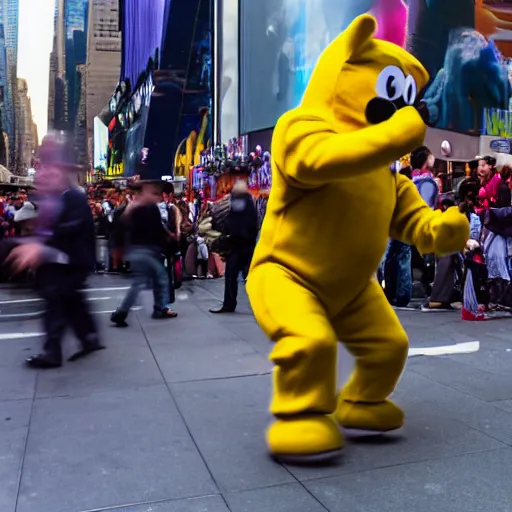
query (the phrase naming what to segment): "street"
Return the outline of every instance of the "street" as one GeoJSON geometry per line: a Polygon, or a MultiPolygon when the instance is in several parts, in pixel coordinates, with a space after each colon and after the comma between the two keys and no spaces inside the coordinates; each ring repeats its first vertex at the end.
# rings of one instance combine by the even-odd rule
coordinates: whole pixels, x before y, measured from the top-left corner
{"type": "MultiPolygon", "coordinates": [[[[143,295],[140,307],[129,316],[127,330],[110,327],[107,313],[116,307],[129,282],[121,277],[95,276],[87,293],[108,349],[79,362],[67,363],[59,370],[36,372],[23,367],[24,358],[40,349],[42,330],[39,318],[42,305],[29,290],[0,288],[0,512],[323,512],[432,512],[512,511],[512,432],[512,321],[461,322],[459,312],[437,313],[398,311],[411,339],[410,360],[394,397],[407,413],[407,427],[393,435],[348,437],[342,458],[337,463],[319,467],[287,467],[274,463],[267,455],[264,433],[269,420],[268,407],[271,384],[268,341],[255,323],[244,293],[237,314],[214,316],[207,311],[222,298],[223,280],[184,283],[175,305],[180,317],[171,321],[150,320],[150,296],[143,295]]],[[[351,368],[350,358],[341,350],[340,377],[345,378],[351,368]]],[[[69,332],[65,346],[66,353],[73,353],[75,340],[69,332]]]]}

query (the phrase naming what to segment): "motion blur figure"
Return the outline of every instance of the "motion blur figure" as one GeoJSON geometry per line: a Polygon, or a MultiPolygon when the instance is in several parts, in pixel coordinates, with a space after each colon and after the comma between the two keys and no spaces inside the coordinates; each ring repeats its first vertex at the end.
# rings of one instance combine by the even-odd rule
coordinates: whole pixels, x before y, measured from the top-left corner
{"type": "Polygon", "coordinates": [[[11,251],[7,261],[14,274],[30,268],[35,274],[37,290],[46,302],[44,321],[46,337],[42,353],[25,360],[29,367],[44,369],[60,367],[62,363],[61,341],[67,325],[72,328],[81,344],[81,349],[68,360],[74,361],[104,348],[100,343],[96,328],[83,296],[82,290],[89,273],[93,270],[95,263],[95,241],[93,217],[85,196],[75,185],[77,167],[66,158],[66,141],[59,137],[50,135],[44,138],[40,153],[40,165],[36,178],[38,210],[34,237],[19,238],[19,245],[11,251]]]}
{"type": "Polygon", "coordinates": [[[140,183],[139,191],[133,201],[126,209],[121,218],[125,229],[129,247],[128,257],[134,276],[131,286],[118,309],[111,316],[111,321],[119,327],[124,327],[128,325],[126,320],[131,309],[134,305],[140,292],[147,287],[148,281],[152,284],[154,298],[153,319],[167,319],[177,317],[177,313],[170,308],[170,285],[168,273],[164,265],[165,253],[169,245],[171,238],[169,231],[164,225],[158,204],[162,201],[162,183],[149,181],[140,183]]]}

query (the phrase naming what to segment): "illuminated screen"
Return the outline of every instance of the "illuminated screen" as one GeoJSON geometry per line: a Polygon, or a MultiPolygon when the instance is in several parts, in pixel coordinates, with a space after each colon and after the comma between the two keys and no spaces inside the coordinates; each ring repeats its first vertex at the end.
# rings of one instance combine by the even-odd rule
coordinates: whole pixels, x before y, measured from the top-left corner
{"type": "Polygon", "coordinates": [[[508,109],[511,90],[508,74],[502,55],[512,58],[512,1],[487,2],[480,0],[346,0],[241,0],[240,21],[241,30],[240,81],[240,123],[242,133],[272,128],[283,113],[298,106],[318,57],[326,46],[359,15],[369,12],[376,17],[379,27],[376,37],[387,40],[404,47],[422,62],[431,76],[431,81],[425,97],[430,113],[432,126],[462,132],[481,132],[485,108],[508,109]]]}
{"type": "Polygon", "coordinates": [[[108,168],[107,157],[109,138],[109,134],[108,127],[103,124],[101,120],[97,117],[95,117],[93,126],[94,132],[94,152],[93,150],[94,158],[94,168],[102,167],[105,172],[108,168]]]}

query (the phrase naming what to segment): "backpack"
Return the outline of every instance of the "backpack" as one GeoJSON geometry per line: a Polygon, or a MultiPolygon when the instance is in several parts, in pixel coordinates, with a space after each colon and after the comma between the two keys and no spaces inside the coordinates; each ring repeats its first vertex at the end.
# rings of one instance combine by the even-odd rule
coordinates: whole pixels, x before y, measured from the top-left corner
{"type": "Polygon", "coordinates": [[[437,206],[439,195],[439,189],[438,185],[436,181],[433,177],[427,176],[423,176],[415,179],[414,182],[416,186],[419,193],[426,203],[432,208],[436,208],[437,206]]]}

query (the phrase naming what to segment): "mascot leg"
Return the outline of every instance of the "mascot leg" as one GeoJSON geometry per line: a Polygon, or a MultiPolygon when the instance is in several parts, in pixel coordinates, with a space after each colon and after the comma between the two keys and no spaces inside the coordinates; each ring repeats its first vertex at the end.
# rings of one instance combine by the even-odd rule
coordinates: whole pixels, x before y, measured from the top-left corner
{"type": "Polygon", "coordinates": [[[276,343],[269,359],[275,364],[273,379],[273,396],[270,409],[276,419],[267,432],[267,441],[271,455],[284,462],[303,462],[324,460],[337,455],[343,443],[339,427],[331,416],[336,407],[337,338],[324,309],[315,296],[296,281],[282,268],[269,264],[250,273],[247,287],[252,307],[257,321],[266,334],[276,343]]]}
{"type": "Polygon", "coordinates": [[[339,399],[335,418],[343,428],[382,432],[394,430],[403,426],[404,415],[400,408],[387,399],[394,390],[406,363],[408,352],[408,338],[395,313],[385,297],[384,292],[375,280],[371,280],[367,287],[346,310],[332,322],[338,336],[343,342],[348,350],[356,359],[354,372],[342,390],[339,399]]]}

